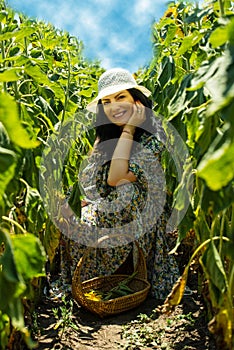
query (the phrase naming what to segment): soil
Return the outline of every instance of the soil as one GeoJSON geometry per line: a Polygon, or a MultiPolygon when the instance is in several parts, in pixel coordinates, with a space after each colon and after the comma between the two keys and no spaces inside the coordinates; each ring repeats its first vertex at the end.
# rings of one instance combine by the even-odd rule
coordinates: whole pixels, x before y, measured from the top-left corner
{"type": "MultiPolygon", "coordinates": [[[[27,321],[37,345],[36,349],[40,350],[51,349],[57,350],[64,349],[80,350],[84,349],[89,350],[97,349],[116,350],[122,349],[129,350],[149,349],[180,350],[213,350],[218,349],[215,345],[215,340],[208,328],[208,311],[201,295],[206,293],[198,292],[198,280],[199,268],[196,262],[191,266],[187,285],[192,293],[184,296],[180,304],[169,314],[162,313],[160,306],[163,304],[149,296],[140,306],[127,312],[103,319],[86,310],[75,302],[70,294],[65,299],[57,298],[57,299],[44,295],[33,313],[27,321]]],[[[194,235],[192,233],[181,246],[178,251],[177,258],[178,266],[182,272],[191,254],[193,247],[194,235]]],[[[175,236],[172,244],[174,244],[176,238],[175,236]]]]}
{"type": "Polygon", "coordinates": [[[36,310],[37,318],[33,323],[33,331],[35,339],[38,343],[37,349],[43,350],[48,349],[85,349],[89,350],[94,349],[100,350],[105,349],[112,350],[116,349],[136,350],[140,349],[191,350],[216,350],[214,340],[208,330],[205,308],[203,302],[195,291],[192,296],[187,296],[183,298],[181,304],[175,308],[171,315],[161,314],[155,310],[158,306],[158,302],[150,297],[145,300],[145,302],[138,307],[125,313],[102,319],[79,306],[73,301],[73,315],[62,333],[63,324],[55,330],[56,320],[53,309],[61,310],[64,304],[60,301],[55,301],[45,298],[36,310]],[[75,325],[78,329],[74,329],[75,325]]]}

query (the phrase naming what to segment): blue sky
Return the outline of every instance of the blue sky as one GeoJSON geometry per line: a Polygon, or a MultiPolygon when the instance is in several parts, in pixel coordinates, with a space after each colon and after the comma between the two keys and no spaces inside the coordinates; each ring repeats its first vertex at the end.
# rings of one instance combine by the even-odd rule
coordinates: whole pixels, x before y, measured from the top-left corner
{"type": "Polygon", "coordinates": [[[132,73],[149,62],[152,55],[151,34],[151,25],[154,20],[158,21],[166,9],[168,0],[80,0],[6,0],[7,4],[17,11],[22,12],[29,16],[52,23],[56,27],[66,31],[82,40],[85,48],[84,55],[90,59],[97,59],[101,61],[101,65],[105,68],[119,67],[128,68],[132,73]]]}

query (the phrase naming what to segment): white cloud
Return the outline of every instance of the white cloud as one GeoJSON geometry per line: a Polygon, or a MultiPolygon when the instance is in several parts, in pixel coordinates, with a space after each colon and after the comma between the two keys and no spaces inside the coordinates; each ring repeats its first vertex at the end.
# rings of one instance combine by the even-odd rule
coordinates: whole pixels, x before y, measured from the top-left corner
{"type": "Polygon", "coordinates": [[[124,39],[122,39],[120,35],[116,34],[112,34],[109,41],[109,48],[111,48],[117,54],[127,55],[133,52],[134,51],[133,42],[131,37],[124,39]]]}
{"type": "Polygon", "coordinates": [[[150,0],[143,0],[145,1],[140,0],[136,0],[134,4],[133,10],[135,14],[142,14],[147,13],[147,14],[152,11],[152,1],[150,0]]]}
{"type": "Polygon", "coordinates": [[[89,9],[85,9],[83,10],[82,11],[82,15],[80,15],[77,19],[73,30],[77,30],[77,33],[82,33],[85,37],[89,37],[90,41],[93,38],[97,39],[98,38],[103,38],[102,20],[99,16],[94,13],[89,9]]]}
{"type": "Polygon", "coordinates": [[[106,56],[102,58],[102,65],[105,69],[109,69],[113,67],[113,59],[110,57],[106,57],[106,56]]]}
{"type": "Polygon", "coordinates": [[[150,28],[153,18],[164,12],[164,4],[168,0],[137,0],[129,1],[117,0],[113,1],[107,0],[55,0],[50,2],[47,0],[8,0],[9,5],[17,10],[22,11],[31,17],[35,17],[51,23],[59,29],[69,31],[72,35],[76,36],[83,41],[85,49],[84,53],[90,59],[99,59],[105,68],[109,68],[115,66],[122,66],[134,71],[140,66],[144,65],[151,56],[150,28]]]}
{"type": "MultiPolygon", "coordinates": [[[[94,4],[98,5],[98,8],[101,8],[102,12],[104,9],[105,11],[109,10],[108,11],[115,6],[115,2],[108,0],[91,0],[93,6],[94,4]]],[[[86,3],[87,6],[88,2],[88,0],[86,3]]]]}
{"type": "Polygon", "coordinates": [[[133,25],[134,21],[137,27],[144,27],[147,25],[151,24],[151,23],[155,18],[159,18],[163,13],[166,7],[166,2],[167,4],[168,0],[158,0],[154,1],[150,0],[136,0],[134,1],[133,10],[133,14],[131,18],[131,22],[133,25]]]}

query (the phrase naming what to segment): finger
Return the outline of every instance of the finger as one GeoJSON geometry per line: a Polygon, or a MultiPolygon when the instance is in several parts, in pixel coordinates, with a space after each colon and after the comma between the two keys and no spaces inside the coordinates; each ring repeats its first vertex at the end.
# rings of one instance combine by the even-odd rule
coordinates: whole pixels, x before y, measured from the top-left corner
{"type": "Polygon", "coordinates": [[[137,114],[138,118],[143,119],[145,119],[145,106],[139,102],[137,104],[136,102],[137,114]]]}
{"type": "Polygon", "coordinates": [[[138,101],[136,103],[137,113],[139,114],[143,114],[144,110],[144,105],[142,104],[138,101]]]}

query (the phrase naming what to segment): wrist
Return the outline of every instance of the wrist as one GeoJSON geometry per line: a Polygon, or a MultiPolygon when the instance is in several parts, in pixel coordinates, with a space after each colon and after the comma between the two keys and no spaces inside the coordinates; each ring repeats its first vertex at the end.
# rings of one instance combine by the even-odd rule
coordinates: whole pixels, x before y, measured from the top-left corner
{"type": "Polygon", "coordinates": [[[123,132],[127,133],[133,136],[135,132],[135,126],[131,125],[125,125],[122,131],[123,132]]]}
{"type": "Polygon", "coordinates": [[[126,137],[132,139],[133,139],[133,133],[127,130],[122,130],[122,131],[121,135],[124,136],[125,139],[126,137]]]}

